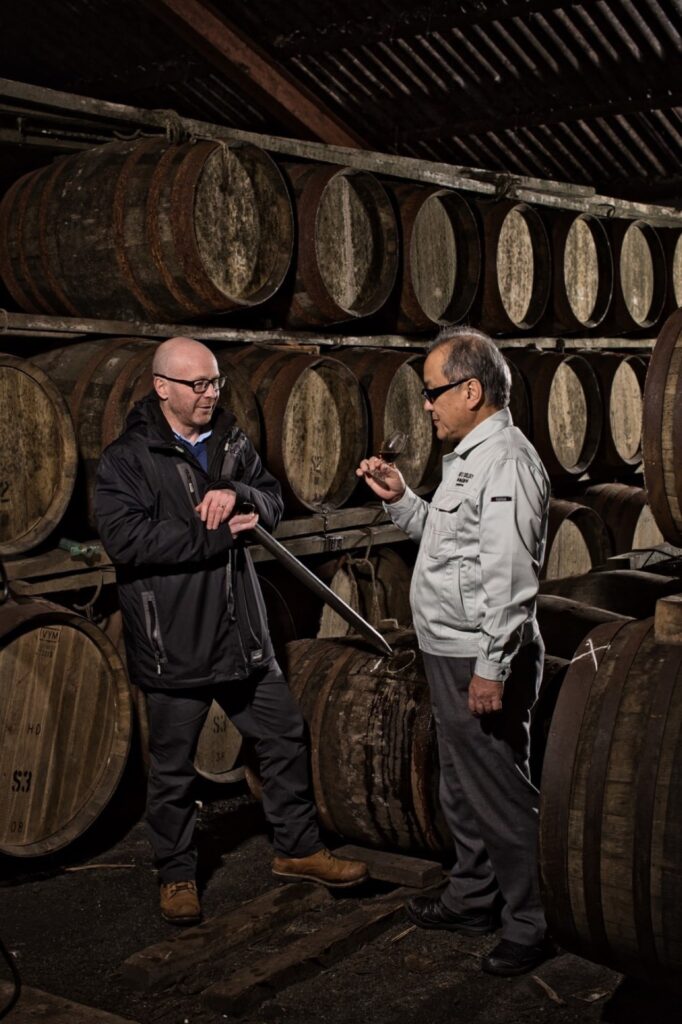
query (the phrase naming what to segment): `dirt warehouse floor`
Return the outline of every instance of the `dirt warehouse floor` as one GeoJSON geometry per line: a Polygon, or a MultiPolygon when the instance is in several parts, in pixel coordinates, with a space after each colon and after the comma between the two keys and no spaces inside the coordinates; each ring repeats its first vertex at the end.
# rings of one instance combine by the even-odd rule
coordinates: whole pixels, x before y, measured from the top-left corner
{"type": "MultiPolygon", "coordinates": [[[[138,823],[113,845],[110,837],[91,839],[54,862],[0,861],[0,936],[14,955],[25,984],[145,1024],[214,1024],[239,1020],[249,1024],[274,1021],[295,1024],[459,1024],[516,1024],[522,1022],[612,1022],[616,1024],[679,1024],[682,1014],[680,1000],[566,953],[541,966],[534,974],[513,980],[490,978],[480,972],[480,958],[496,941],[495,936],[473,939],[412,928],[401,910],[373,940],[357,949],[352,945],[338,963],[310,968],[307,976],[278,992],[261,991],[255,1004],[238,1016],[205,1007],[191,975],[179,983],[155,992],[136,991],[118,972],[122,962],[138,950],[178,935],[179,930],[163,922],[158,914],[156,881],[142,824],[138,823]]],[[[260,808],[238,785],[205,803],[199,826],[205,918],[215,917],[277,886],[270,874],[271,853],[260,808]]],[[[235,963],[217,968],[211,980],[228,980],[237,968],[276,953],[315,925],[320,909],[253,944],[235,963]]],[[[334,897],[331,912],[341,916],[379,899],[391,888],[370,882],[358,894],[334,897]]],[[[9,978],[7,967],[0,967],[0,979],[9,978]]],[[[18,1009],[5,1018],[11,1023],[18,1009]]]]}

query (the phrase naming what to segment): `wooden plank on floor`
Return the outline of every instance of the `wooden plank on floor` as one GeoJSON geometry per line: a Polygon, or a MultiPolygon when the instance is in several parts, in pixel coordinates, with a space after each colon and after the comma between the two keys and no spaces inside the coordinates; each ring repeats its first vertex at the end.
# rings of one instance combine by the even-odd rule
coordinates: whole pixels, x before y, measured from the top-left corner
{"type": "Polygon", "coordinates": [[[349,844],[333,850],[335,855],[344,858],[361,860],[367,864],[370,878],[419,889],[436,885],[443,880],[443,869],[440,863],[426,859],[371,849],[349,844]]]}
{"type": "Polygon", "coordinates": [[[128,957],[119,968],[119,974],[129,985],[141,991],[158,989],[179,983],[203,963],[215,964],[243,944],[304,913],[332,903],[332,898],[327,890],[311,883],[298,883],[278,887],[221,915],[209,919],[197,926],[185,929],[171,939],[150,946],[128,957]]]}
{"type": "Polygon", "coordinates": [[[227,980],[216,983],[204,990],[201,999],[205,1006],[227,1013],[239,1014],[290,985],[313,975],[363,946],[389,927],[395,918],[402,915],[405,899],[416,891],[411,888],[401,888],[386,896],[378,898],[323,926],[314,932],[290,943],[286,948],[273,955],[265,957],[246,967],[232,972],[227,980]]]}
{"type": "MultiPolygon", "coordinates": [[[[114,1014],[88,1006],[23,985],[19,1001],[5,1019],[6,1024],[78,1024],[138,1024],[129,1018],[124,1018],[114,1014]]],[[[9,998],[12,991],[12,985],[8,982],[0,982],[0,1005],[4,1005],[9,998]]]]}

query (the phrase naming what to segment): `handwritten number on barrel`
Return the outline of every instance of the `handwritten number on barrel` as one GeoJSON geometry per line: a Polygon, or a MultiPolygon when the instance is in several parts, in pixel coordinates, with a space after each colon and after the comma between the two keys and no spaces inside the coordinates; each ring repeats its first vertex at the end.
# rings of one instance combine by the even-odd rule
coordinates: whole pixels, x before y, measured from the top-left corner
{"type": "Polygon", "coordinates": [[[31,787],[32,774],[32,770],[13,770],[11,789],[15,792],[28,793],[31,787]]]}
{"type": "Polygon", "coordinates": [[[0,503],[10,503],[9,491],[10,485],[9,481],[0,480],[0,503]]]}

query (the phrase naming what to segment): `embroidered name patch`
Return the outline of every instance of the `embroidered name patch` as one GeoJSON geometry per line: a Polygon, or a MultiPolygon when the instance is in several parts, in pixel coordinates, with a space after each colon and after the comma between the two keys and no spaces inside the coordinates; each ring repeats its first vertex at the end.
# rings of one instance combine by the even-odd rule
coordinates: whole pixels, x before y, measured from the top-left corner
{"type": "Polygon", "coordinates": [[[473,478],[473,474],[461,471],[458,475],[455,486],[464,486],[473,478]]]}

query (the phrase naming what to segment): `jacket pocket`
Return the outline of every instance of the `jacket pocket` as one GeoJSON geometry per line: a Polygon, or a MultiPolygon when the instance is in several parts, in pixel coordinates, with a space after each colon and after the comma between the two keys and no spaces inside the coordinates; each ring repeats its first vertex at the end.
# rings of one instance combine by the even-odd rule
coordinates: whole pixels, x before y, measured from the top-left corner
{"type": "Polygon", "coordinates": [[[431,502],[427,522],[427,532],[424,538],[428,557],[443,563],[456,556],[456,550],[458,519],[463,501],[463,494],[446,494],[431,502]]]}
{"type": "Polygon", "coordinates": [[[141,593],[144,615],[145,631],[153,652],[156,665],[156,671],[159,676],[162,671],[162,665],[167,663],[167,658],[160,626],[156,598],[154,592],[148,590],[141,593]]]}

